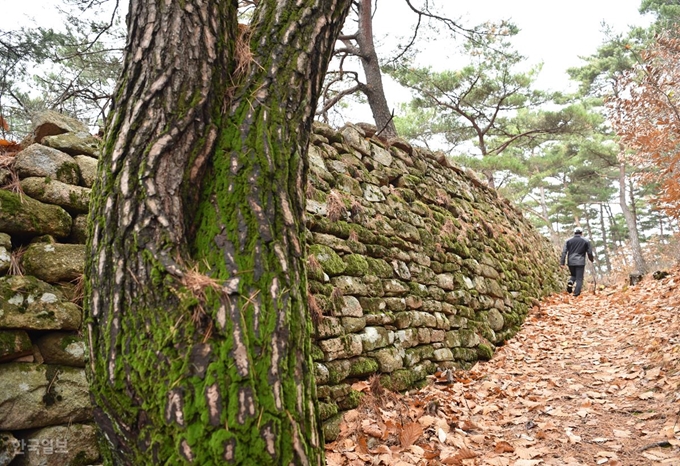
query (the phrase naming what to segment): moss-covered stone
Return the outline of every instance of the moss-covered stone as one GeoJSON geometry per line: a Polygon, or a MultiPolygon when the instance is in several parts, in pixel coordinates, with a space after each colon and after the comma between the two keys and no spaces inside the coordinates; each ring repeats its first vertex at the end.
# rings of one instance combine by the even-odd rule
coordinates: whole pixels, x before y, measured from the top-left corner
{"type": "Polygon", "coordinates": [[[356,390],[352,389],[347,396],[337,401],[338,408],[342,410],[349,410],[358,407],[364,395],[363,393],[356,390]]]}
{"type": "Polygon", "coordinates": [[[374,289],[370,288],[366,282],[367,277],[361,277],[344,276],[334,277],[331,280],[331,285],[343,295],[366,296],[375,296],[380,294],[374,289]]]}
{"type": "Polygon", "coordinates": [[[12,235],[20,235],[24,237],[30,237],[49,234],[59,238],[65,238],[70,234],[72,223],[72,217],[61,207],[42,203],[25,195],[20,196],[7,190],[0,190],[0,231],[12,235]]]}
{"type": "Polygon", "coordinates": [[[81,466],[97,464],[101,463],[96,427],[92,424],[71,423],[67,425],[45,427],[38,430],[25,433],[22,437],[26,445],[40,445],[42,448],[25,448],[20,460],[15,462],[16,466],[31,466],[35,465],[46,466],[81,466]],[[54,449],[52,454],[47,453],[47,444],[54,449]]]}
{"type": "Polygon", "coordinates": [[[325,421],[338,413],[338,407],[336,403],[329,403],[319,402],[318,405],[319,416],[321,420],[325,421]]]}
{"type": "Polygon", "coordinates": [[[73,185],[78,185],[80,180],[80,170],[78,165],[72,157],[61,151],[38,144],[32,144],[17,154],[15,158],[14,168],[21,179],[32,177],[47,177],[65,183],[73,185]]]}
{"type": "Polygon", "coordinates": [[[0,362],[4,362],[19,358],[27,355],[32,354],[33,350],[31,341],[26,331],[22,330],[0,330],[0,362]]]}
{"type": "Polygon", "coordinates": [[[493,357],[494,351],[493,347],[491,345],[483,343],[480,343],[477,347],[477,355],[480,360],[489,360],[493,357]]]}
{"type": "Polygon", "coordinates": [[[85,362],[86,351],[84,338],[75,333],[59,332],[51,332],[40,337],[36,340],[36,344],[45,363],[78,367],[85,367],[85,362]]]}
{"type": "Polygon", "coordinates": [[[373,350],[387,346],[393,342],[394,337],[392,333],[383,327],[365,327],[360,335],[363,345],[363,352],[366,353],[373,350]]]}
{"type": "Polygon", "coordinates": [[[330,247],[318,244],[314,244],[309,247],[308,254],[313,255],[326,273],[330,276],[336,276],[342,274],[346,268],[346,264],[338,254],[332,249],[330,247]]]}
{"type": "Polygon", "coordinates": [[[63,295],[59,290],[31,276],[11,276],[0,278],[0,328],[34,330],[79,330],[82,320],[82,312],[76,305],[70,302],[65,302],[63,295]]]}
{"type": "Polygon", "coordinates": [[[369,356],[375,359],[379,365],[379,371],[383,373],[390,373],[404,367],[404,359],[405,353],[403,348],[392,346],[384,348],[369,353],[369,356]]]}
{"type": "Polygon", "coordinates": [[[333,294],[334,288],[332,285],[310,280],[308,283],[309,285],[309,291],[316,296],[320,295],[323,296],[329,297],[333,294]]]}
{"type": "Polygon", "coordinates": [[[341,324],[343,328],[345,333],[357,333],[362,331],[366,327],[367,323],[366,315],[361,317],[341,317],[341,324]]]}
{"type": "Polygon", "coordinates": [[[387,307],[385,299],[381,298],[361,297],[359,300],[360,305],[365,313],[377,313],[385,311],[387,307]]]}
{"type": "Polygon", "coordinates": [[[338,414],[323,422],[322,427],[323,434],[325,442],[331,442],[337,439],[339,435],[340,431],[340,427],[342,422],[342,414],[338,414]]]}
{"type": "Polygon", "coordinates": [[[405,355],[404,362],[407,367],[415,366],[424,360],[432,359],[434,355],[435,350],[433,346],[429,345],[420,345],[416,347],[410,348],[405,350],[405,355]]]}
{"type": "Polygon", "coordinates": [[[332,361],[338,359],[342,359],[360,355],[362,351],[362,339],[357,335],[345,335],[345,336],[323,340],[317,342],[319,348],[323,351],[326,361],[332,361]]]}
{"type": "Polygon", "coordinates": [[[315,336],[319,339],[322,339],[339,336],[344,334],[345,330],[339,318],[323,316],[318,323],[315,330],[316,330],[315,336]]]}
{"type": "Polygon", "coordinates": [[[92,416],[88,385],[83,369],[63,366],[54,366],[42,364],[20,363],[8,363],[0,365],[0,431],[7,430],[29,429],[58,424],[90,420],[92,416]]]}
{"type": "Polygon", "coordinates": [[[349,254],[342,258],[346,265],[344,272],[348,275],[356,276],[360,277],[369,274],[369,268],[367,259],[363,256],[358,254],[349,254]]]}
{"type": "Polygon", "coordinates": [[[22,257],[21,262],[25,273],[36,277],[48,283],[69,282],[79,278],[83,275],[85,262],[85,245],[79,244],[71,244],[49,243],[41,242],[31,244],[26,250],[22,257]]]}
{"type": "Polygon", "coordinates": [[[325,363],[328,373],[328,378],[326,383],[331,385],[335,385],[349,377],[351,370],[351,361],[348,359],[339,359],[341,360],[330,361],[325,363]]]}
{"type": "Polygon", "coordinates": [[[47,178],[32,177],[21,180],[21,189],[28,195],[37,200],[47,204],[57,205],[72,213],[85,213],[88,211],[91,194],[91,189],[86,187],[76,186],[47,178]]]}
{"type": "Polygon", "coordinates": [[[392,278],[394,275],[394,271],[392,267],[386,260],[367,257],[366,259],[368,266],[368,273],[376,276],[382,278],[392,278]]]}
{"type": "Polygon", "coordinates": [[[312,344],[314,345],[311,345],[311,356],[314,362],[315,361],[323,361],[324,357],[323,351],[316,345],[312,344]]]}
{"type": "Polygon", "coordinates": [[[383,374],[380,379],[382,385],[386,388],[393,391],[404,391],[416,387],[420,381],[423,381],[427,375],[433,373],[436,368],[434,364],[430,361],[426,361],[419,365],[408,369],[397,370],[390,374],[383,374]]]}
{"type": "MultiPolygon", "coordinates": [[[[391,389],[404,390],[425,382],[425,375],[437,365],[444,367],[470,367],[475,361],[492,357],[494,344],[504,341],[518,330],[534,300],[560,286],[550,247],[511,206],[481,184],[467,179],[463,171],[452,167],[443,158],[399,142],[387,151],[382,145],[368,139],[360,127],[345,130],[348,141],[325,125],[309,149],[308,234],[305,238],[309,254],[307,263],[309,290],[323,316],[317,329],[312,349],[319,397],[332,402],[320,406],[325,431],[340,410],[356,406],[360,395],[351,390],[348,379],[363,378],[380,371],[391,389]],[[329,218],[329,197],[334,196],[340,211],[339,219],[329,218]],[[522,230],[522,237],[513,237],[506,232],[522,230]]],[[[16,220],[3,212],[28,216],[14,197],[0,193],[0,228],[16,220]]],[[[61,239],[70,233],[45,229],[44,225],[21,237],[50,233],[61,239]]],[[[59,179],[55,174],[41,189],[44,195],[50,184],[59,179]]],[[[83,242],[84,233],[72,234],[73,242],[83,242]]]]}
{"type": "Polygon", "coordinates": [[[473,362],[478,360],[478,354],[475,348],[451,348],[452,353],[455,360],[466,362],[473,362]]]}
{"type": "Polygon", "coordinates": [[[379,364],[375,359],[368,357],[360,357],[354,358],[350,361],[350,368],[349,377],[365,377],[369,375],[373,374],[377,372],[379,368],[379,364]]]}

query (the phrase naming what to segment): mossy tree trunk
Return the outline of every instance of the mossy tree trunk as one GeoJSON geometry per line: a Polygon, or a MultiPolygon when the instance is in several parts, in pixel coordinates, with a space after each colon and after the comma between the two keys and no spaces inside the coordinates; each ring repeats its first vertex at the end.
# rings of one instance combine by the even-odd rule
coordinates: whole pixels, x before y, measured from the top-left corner
{"type": "Polygon", "coordinates": [[[108,464],[134,465],[183,464],[322,464],[324,451],[317,419],[304,265],[304,191],[306,183],[306,149],[318,94],[332,48],[349,7],[350,0],[260,0],[249,27],[237,25],[237,1],[187,0],[183,2],[132,0],[128,17],[128,43],[122,78],[117,89],[92,204],[86,306],[90,362],[88,368],[96,419],[103,436],[104,456],[108,464]]]}

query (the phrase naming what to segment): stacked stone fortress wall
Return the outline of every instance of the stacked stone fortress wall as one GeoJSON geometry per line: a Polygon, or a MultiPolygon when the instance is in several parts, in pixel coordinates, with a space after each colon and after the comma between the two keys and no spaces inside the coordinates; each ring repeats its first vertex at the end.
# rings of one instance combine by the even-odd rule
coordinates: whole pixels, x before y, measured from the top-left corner
{"type": "MultiPolygon", "coordinates": [[[[449,161],[443,154],[430,152],[398,140],[388,144],[373,136],[374,129],[367,125],[348,125],[338,130],[316,123],[310,146],[306,214],[308,257],[309,306],[316,322],[313,349],[320,411],[327,440],[335,438],[342,411],[356,407],[361,395],[351,384],[377,376],[384,387],[402,391],[427,382],[427,376],[437,370],[470,368],[476,361],[490,359],[496,348],[514,335],[537,300],[559,288],[557,259],[550,244],[522,216],[520,212],[474,176],[449,161]]],[[[0,163],[0,223],[0,466],[93,464],[99,460],[85,371],[86,353],[82,332],[82,287],[89,198],[96,175],[100,142],[80,122],[48,111],[36,120],[34,134],[10,163],[0,163]],[[20,445],[18,453],[7,445],[20,445]]]]}

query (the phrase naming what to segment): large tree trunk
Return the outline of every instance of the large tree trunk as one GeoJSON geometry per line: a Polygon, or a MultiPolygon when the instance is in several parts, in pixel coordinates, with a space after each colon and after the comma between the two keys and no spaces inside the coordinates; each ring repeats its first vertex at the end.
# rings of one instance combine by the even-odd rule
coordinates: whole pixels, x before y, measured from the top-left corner
{"type": "Polygon", "coordinates": [[[357,1],[359,21],[358,25],[357,42],[359,46],[361,63],[366,77],[366,85],[364,89],[378,132],[378,136],[388,139],[396,138],[397,132],[393,120],[393,116],[388,106],[384,90],[379,62],[374,43],[372,23],[372,0],[361,0],[357,1]]]}
{"type": "Polygon", "coordinates": [[[137,465],[180,464],[322,464],[323,450],[316,410],[304,259],[304,189],[306,182],[306,149],[318,94],[332,48],[348,10],[351,0],[261,0],[249,28],[237,24],[236,1],[187,0],[182,3],[132,0],[129,10],[128,44],[123,74],[116,93],[92,205],[86,305],[90,362],[88,368],[96,421],[103,435],[106,464],[137,465]]]}
{"type": "Polygon", "coordinates": [[[636,271],[642,274],[647,273],[647,266],[642,254],[635,218],[626,201],[626,188],[625,163],[621,161],[619,168],[619,182],[620,206],[628,228],[631,251],[636,268],[636,271]]]}

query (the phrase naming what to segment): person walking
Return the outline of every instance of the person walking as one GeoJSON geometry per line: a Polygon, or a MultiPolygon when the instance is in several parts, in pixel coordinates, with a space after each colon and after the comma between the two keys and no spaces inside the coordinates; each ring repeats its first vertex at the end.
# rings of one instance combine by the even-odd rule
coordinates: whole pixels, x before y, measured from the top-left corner
{"type": "Polygon", "coordinates": [[[574,236],[565,242],[560,259],[560,266],[569,266],[570,276],[566,290],[576,296],[580,295],[583,283],[586,260],[586,256],[592,263],[594,259],[590,241],[582,236],[583,231],[579,226],[574,229],[574,236]]]}

